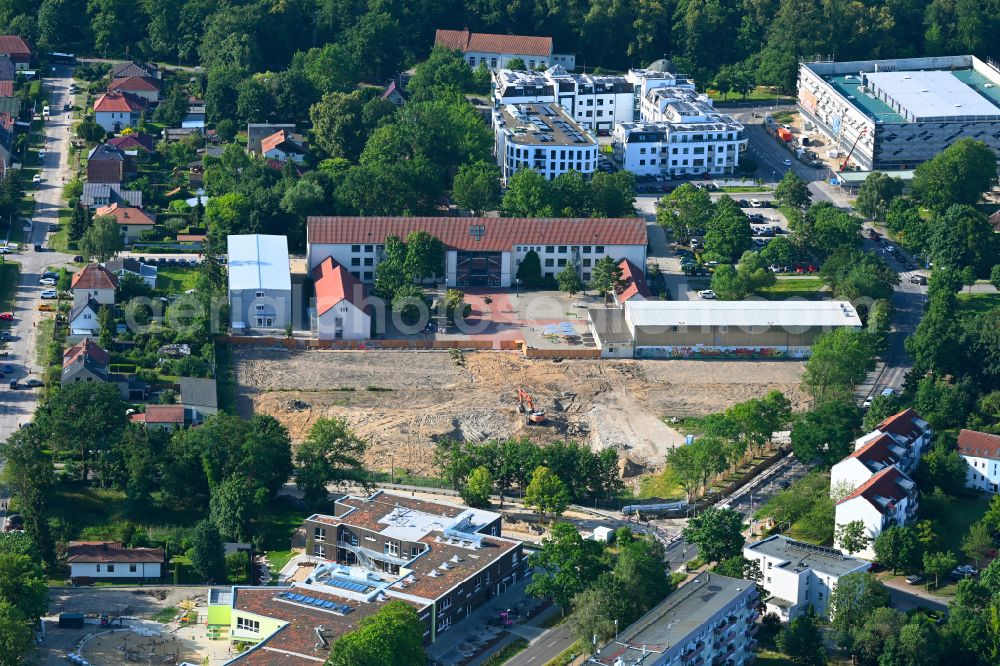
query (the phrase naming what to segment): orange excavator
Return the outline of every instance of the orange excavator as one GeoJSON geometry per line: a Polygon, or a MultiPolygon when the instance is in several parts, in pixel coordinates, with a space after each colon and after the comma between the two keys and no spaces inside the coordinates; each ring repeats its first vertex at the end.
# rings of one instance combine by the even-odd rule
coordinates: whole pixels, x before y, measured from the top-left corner
{"type": "Polygon", "coordinates": [[[546,423],[546,416],[544,410],[537,409],[534,403],[532,396],[525,391],[522,387],[518,387],[517,391],[518,401],[518,412],[526,415],[526,425],[540,425],[546,423]]]}

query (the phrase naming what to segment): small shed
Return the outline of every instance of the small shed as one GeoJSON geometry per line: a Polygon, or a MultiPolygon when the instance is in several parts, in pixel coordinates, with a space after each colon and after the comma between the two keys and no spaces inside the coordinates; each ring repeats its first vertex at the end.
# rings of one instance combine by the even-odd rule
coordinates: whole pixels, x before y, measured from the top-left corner
{"type": "Polygon", "coordinates": [[[591,535],[591,539],[602,543],[607,543],[611,541],[614,530],[608,527],[599,526],[594,528],[593,534],[591,535]]]}

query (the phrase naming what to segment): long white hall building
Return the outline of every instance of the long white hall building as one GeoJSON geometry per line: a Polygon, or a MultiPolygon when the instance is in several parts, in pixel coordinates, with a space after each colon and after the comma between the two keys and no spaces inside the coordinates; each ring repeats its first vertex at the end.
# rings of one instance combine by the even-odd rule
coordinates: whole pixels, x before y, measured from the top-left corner
{"type": "Polygon", "coordinates": [[[411,232],[424,231],[441,240],[445,247],[445,281],[448,287],[512,287],[521,261],[533,250],[540,256],[542,276],[556,276],[567,264],[576,267],[582,279],[588,281],[595,263],[606,256],[618,261],[625,259],[640,267],[646,264],[647,235],[645,222],[638,218],[482,218],[456,217],[309,217],[307,234],[307,254],[310,271],[329,257],[349,270],[354,277],[366,283],[373,283],[376,265],[384,258],[385,239],[393,235],[404,241],[411,232]]]}

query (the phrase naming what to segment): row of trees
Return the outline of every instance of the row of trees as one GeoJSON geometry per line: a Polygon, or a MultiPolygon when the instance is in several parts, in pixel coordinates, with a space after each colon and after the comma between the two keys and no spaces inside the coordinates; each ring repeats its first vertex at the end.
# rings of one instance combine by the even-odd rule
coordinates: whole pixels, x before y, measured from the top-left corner
{"type": "Polygon", "coordinates": [[[24,663],[34,644],[34,625],[48,611],[48,586],[35,543],[28,532],[2,532],[0,536],[0,663],[14,665],[24,663]]]}

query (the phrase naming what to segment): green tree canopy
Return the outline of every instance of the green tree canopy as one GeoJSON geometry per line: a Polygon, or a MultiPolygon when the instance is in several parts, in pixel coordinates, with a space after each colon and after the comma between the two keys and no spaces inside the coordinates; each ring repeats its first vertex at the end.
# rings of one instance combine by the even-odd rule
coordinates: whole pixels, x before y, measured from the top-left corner
{"type": "Polygon", "coordinates": [[[423,646],[424,625],[413,607],[402,601],[394,600],[388,602],[374,614],[363,619],[356,630],[345,633],[334,641],[326,662],[326,666],[424,666],[427,658],[423,646]]]}
{"type": "Polygon", "coordinates": [[[570,495],[566,488],[566,484],[546,466],[538,466],[532,474],[531,480],[525,490],[524,501],[526,506],[535,507],[543,519],[546,514],[550,514],[554,517],[561,515],[568,505],[570,500],[570,495]]]}
{"type": "Polygon", "coordinates": [[[743,523],[741,515],[732,509],[723,509],[709,508],[689,520],[682,532],[683,537],[688,541],[698,546],[700,557],[706,561],[720,561],[741,554],[744,543],[744,539],[742,535],[743,523]]]}
{"type": "Polygon", "coordinates": [[[970,138],[961,138],[933,158],[919,165],[915,171],[912,186],[913,193],[923,204],[937,211],[942,211],[955,204],[973,205],[997,180],[995,153],[984,143],[970,138]]]}
{"type": "Polygon", "coordinates": [[[525,592],[533,596],[550,598],[564,609],[569,607],[574,596],[586,589],[596,580],[603,567],[601,561],[602,547],[599,542],[583,539],[576,527],[568,523],[556,523],[551,529],[548,537],[543,539],[541,548],[528,559],[535,572],[525,592]]]}
{"type": "Polygon", "coordinates": [[[327,505],[328,493],[327,486],[332,483],[360,480],[365,470],[364,457],[366,443],[355,435],[342,418],[320,418],[312,425],[305,440],[299,444],[295,454],[296,464],[296,484],[303,494],[303,498],[308,506],[317,508],[327,505]]]}

